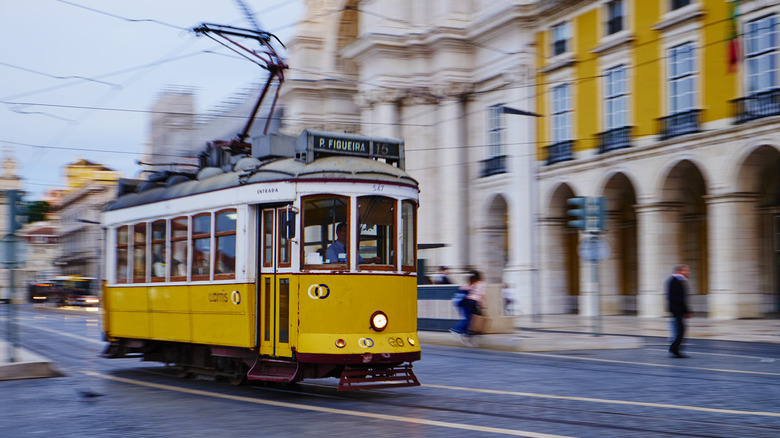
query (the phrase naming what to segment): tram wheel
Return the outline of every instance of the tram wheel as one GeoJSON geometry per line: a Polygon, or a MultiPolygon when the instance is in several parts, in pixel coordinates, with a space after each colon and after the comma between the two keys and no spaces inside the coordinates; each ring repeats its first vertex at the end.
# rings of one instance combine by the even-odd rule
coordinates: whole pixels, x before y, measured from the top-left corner
{"type": "Polygon", "coordinates": [[[178,365],[180,366],[174,366],[174,374],[176,377],[183,378],[192,378],[194,375],[192,371],[191,371],[189,367],[178,365]]]}

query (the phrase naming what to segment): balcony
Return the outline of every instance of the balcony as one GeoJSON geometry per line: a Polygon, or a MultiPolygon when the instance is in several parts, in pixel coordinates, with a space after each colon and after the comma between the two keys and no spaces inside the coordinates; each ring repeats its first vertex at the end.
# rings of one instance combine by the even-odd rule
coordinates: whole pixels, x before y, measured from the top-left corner
{"type": "Polygon", "coordinates": [[[486,177],[507,172],[506,167],[507,155],[501,155],[499,156],[495,156],[481,161],[481,170],[480,177],[486,177]]]}
{"type": "Polygon", "coordinates": [[[660,140],[664,140],[675,137],[688,134],[695,133],[700,131],[700,126],[699,117],[702,111],[703,110],[695,109],[680,113],[675,114],[658,119],[660,123],[660,140]]]}
{"type": "Polygon", "coordinates": [[[735,124],[743,123],[762,118],[771,116],[780,115],[780,89],[773,89],[734,100],[735,124]]]}
{"type": "Polygon", "coordinates": [[[573,150],[574,141],[572,140],[559,142],[546,147],[547,153],[547,159],[546,164],[551,165],[557,163],[574,159],[573,150]]]}
{"type": "Polygon", "coordinates": [[[599,141],[599,154],[604,153],[619,149],[626,148],[631,146],[631,136],[632,126],[624,126],[626,127],[617,128],[597,134],[599,141]]]}

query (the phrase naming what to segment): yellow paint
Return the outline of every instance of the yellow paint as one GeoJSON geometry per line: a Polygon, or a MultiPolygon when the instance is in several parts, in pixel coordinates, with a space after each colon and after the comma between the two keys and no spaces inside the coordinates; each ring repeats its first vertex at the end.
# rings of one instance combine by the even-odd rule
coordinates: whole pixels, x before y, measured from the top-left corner
{"type": "MultiPolygon", "coordinates": [[[[707,4],[707,13],[704,18],[706,22],[703,27],[704,43],[700,51],[703,58],[700,63],[705,72],[710,73],[700,75],[702,95],[702,109],[706,110],[702,113],[702,123],[727,118],[733,116],[730,100],[738,97],[739,73],[728,73],[729,18],[728,2],[724,1],[714,2],[710,0],[707,4]]],[[[742,69],[741,65],[738,70],[742,69]]]]}
{"type": "Polygon", "coordinates": [[[536,35],[536,53],[537,51],[536,62],[537,72],[540,72],[537,77],[536,92],[536,113],[542,115],[548,114],[548,117],[536,117],[536,127],[537,141],[536,145],[537,153],[537,160],[543,160],[547,156],[545,148],[549,140],[548,128],[549,124],[548,104],[548,98],[546,92],[545,75],[541,74],[541,70],[545,65],[545,50],[549,43],[546,32],[538,32],[536,35]]]}
{"type": "Polygon", "coordinates": [[[338,351],[353,353],[365,353],[368,349],[359,347],[356,341],[362,337],[373,338],[375,346],[371,350],[375,352],[419,351],[419,341],[416,347],[394,348],[387,341],[389,337],[402,338],[405,345],[407,336],[416,336],[417,306],[417,296],[416,277],[381,275],[333,275],[329,276],[313,275],[299,277],[300,285],[300,314],[308,316],[300,321],[300,351],[329,354],[338,351]],[[370,319],[375,311],[383,311],[388,317],[388,327],[380,333],[370,329],[370,319]],[[325,283],[330,293],[325,299],[312,298],[309,294],[310,287],[325,283]],[[347,340],[347,346],[343,349],[335,349],[335,341],[341,338],[347,340]]]}
{"type": "Polygon", "coordinates": [[[571,24],[572,29],[575,59],[579,61],[575,68],[577,77],[582,79],[571,84],[574,111],[572,115],[573,130],[572,135],[575,140],[574,150],[579,151],[598,147],[596,134],[602,130],[599,115],[602,110],[602,101],[599,96],[602,92],[599,82],[600,80],[597,62],[590,50],[598,45],[600,32],[596,30],[600,24],[596,10],[591,9],[573,20],[571,24]]]}
{"type": "Polygon", "coordinates": [[[665,84],[662,80],[665,76],[665,68],[664,55],[658,32],[651,28],[661,19],[661,2],[633,1],[631,10],[637,12],[630,15],[633,22],[632,32],[637,36],[633,49],[635,54],[633,66],[633,74],[630,81],[632,112],[631,116],[635,129],[634,136],[658,135],[658,124],[657,119],[662,116],[663,101],[666,95],[665,84]]]}
{"type": "Polygon", "coordinates": [[[149,287],[139,286],[106,288],[107,304],[105,311],[107,324],[107,336],[114,338],[119,337],[173,341],[215,345],[235,346],[250,348],[255,346],[254,331],[255,298],[253,284],[195,284],[187,286],[172,286],[156,285],[149,287]],[[236,305],[233,291],[238,292],[239,301],[236,305]]]}
{"type": "MultiPolygon", "coordinates": [[[[260,353],[278,357],[292,357],[292,350],[315,354],[420,352],[416,333],[417,311],[417,290],[415,277],[392,275],[309,275],[277,275],[271,301],[272,329],[268,343],[264,340],[265,294],[265,276],[261,277],[260,306],[260,353]],[[281,324],[283,308],[280,304],[279,286],[283,280],[289,281],[289,318],[285,328],[281,324]],[[373,313],[380,310],[387,315],[389,323],[385,331],[377,332],[370,329],[370,319],[373,313]],[[323,284],[327,286],[328,296],[320,299],[309,288],[323,284]],[[370,337],[375,345],[368,348],[360,347],[358,340],[370,337]],[[344,349],[335,348],[337,338],[348,342],[344,349]],[[281,334],[286,327],[288,333],[287,342],[283,342],[281,334]],[[414,338],[415,346],[409,346],[408,337],[414,338]]],[[[105,320],[109,338],[149,339],[251,348],[255,347],[255,329],[257,305],[254,284],[198,284],[171,286],[156,284],[149,286],[105,287],[106,303],[105,320]]]]}

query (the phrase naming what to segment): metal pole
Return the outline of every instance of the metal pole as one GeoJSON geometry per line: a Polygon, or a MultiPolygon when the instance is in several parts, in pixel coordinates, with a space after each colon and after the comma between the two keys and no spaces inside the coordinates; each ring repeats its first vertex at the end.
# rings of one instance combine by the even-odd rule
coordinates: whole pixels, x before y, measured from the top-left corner
{"type": "Polygon", "coordinates": [[[17,328],[15,306],[13,303],[14,297],[14,270],[12,267],[9,271],[10,294],[9,297],[7,315],[8,362],[15,362],[15,353],[19,343],[18,337],[16,332],[17,328]]]}
{"type": "Polygon", "coordinates": [[[594,288],[593,294],[594,298],[594,313],[592,323],[592,331],[594,336],[599,336],[601,332],[600,291],[599,266],[599,262],[596,260],[591,260],[591,276],[594,288]]]}

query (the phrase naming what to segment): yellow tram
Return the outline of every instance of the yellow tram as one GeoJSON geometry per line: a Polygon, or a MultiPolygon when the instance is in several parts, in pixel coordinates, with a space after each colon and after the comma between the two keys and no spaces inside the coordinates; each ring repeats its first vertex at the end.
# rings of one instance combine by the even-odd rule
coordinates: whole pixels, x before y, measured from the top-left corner
{"type": "Polygon", "coordinates": [[[254,146],[244,143],[213,143],[201,155],[198,173],[157,172],[144,181],[122,180],[118,197],[103,213],[106,243],[104,303],[105,358],[135,357],[166,363],[185,373],[206,373],[238,383],[246,380],[293,382],[308,378],[340,377],[339,391],[369,387],[420,385],[410,367],[421,356],[416,327],[416,215],[419,191],[417,182],[404,171],[403,141],[314,131],[305,131],[298,137],[271,135],[253,139],[254,146]]]}

